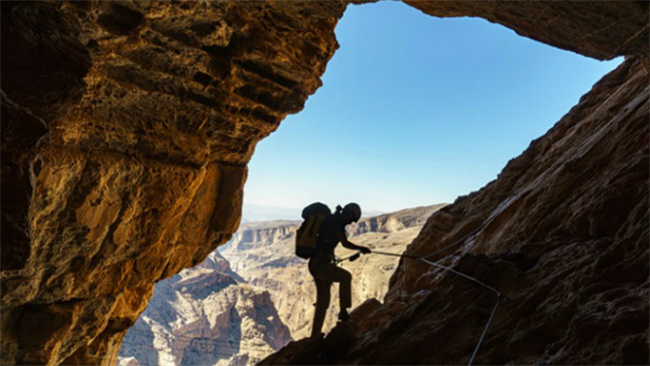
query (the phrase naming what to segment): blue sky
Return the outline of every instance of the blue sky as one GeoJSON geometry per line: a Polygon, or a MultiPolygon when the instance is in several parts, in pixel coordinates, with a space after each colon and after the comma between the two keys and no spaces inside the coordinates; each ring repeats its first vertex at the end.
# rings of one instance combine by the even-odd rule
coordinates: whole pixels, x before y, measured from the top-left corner
{"type": "MultiPolygon", "coordinates": [[[[517,35],[510,29],[476,18],[433,18],[399,2],[381,2],[357,6],[350,5],[337,26],[336,33],[340,47],[328,65],[323,78],[323,86],[309,98],[303,111],[284,120],[277,131],[259,143],[249,166],[249,177],[245,187],[245,207],[264,206],[300,208],[314,201],[321,201],[331,206],[356,201],[367,211],[394,211],[404,208],[454,201],[456,197],[479,189],[497,176],[508,160],[519,155],[532,140],[544,134],[605,74],[619,65],[622,59],[603,62],[552,47],[517,35]]],[[[278,217],[299,219],[297,211],[278,209],[278,217]]]]}

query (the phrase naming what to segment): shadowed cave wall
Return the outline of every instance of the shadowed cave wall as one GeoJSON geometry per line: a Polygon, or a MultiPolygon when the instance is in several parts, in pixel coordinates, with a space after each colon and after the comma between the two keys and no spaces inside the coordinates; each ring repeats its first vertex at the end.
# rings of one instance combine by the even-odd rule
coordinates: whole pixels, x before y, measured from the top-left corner
{"type": "MultiPolygon", "coordinates": [[[[266,2],[17,2],[2,4],[2,363],[57,364],[115,364],[122,336],[145,308],[156,282],[202,261],[215,247],[226,242],[238,227],[247,165],[258,141],[273,132],[287,114],[300,112],[307,98],[321,85],[320,78],[337,47],[333,30],[348,4],[344,2],[266,2]]],[[[648,78],[648,5],[644,2],[557,2],[444,1],[408,3],[432,16],[479,16],[514,29],[518,34],[602,60],[625,54],[636,72],[622,73],[623,78],[648,78]]],[[[622,104],[644,95],[641,90],[623,97],[622,104]]],[[[633,208],[621,207],[616,215],[628,216],[633,208]]],[[[648,132],[644,129],[628,131],[632,135],[648,132]]],[[[647,101],[641,112],[647,117],[647,101]]],[[[578,167],[591,162],[575,161],[578,167]]]]}

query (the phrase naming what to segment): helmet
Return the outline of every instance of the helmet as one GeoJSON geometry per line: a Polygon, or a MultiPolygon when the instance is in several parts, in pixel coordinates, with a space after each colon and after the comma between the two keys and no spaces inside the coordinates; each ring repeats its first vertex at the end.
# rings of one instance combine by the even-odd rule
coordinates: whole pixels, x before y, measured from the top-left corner
{"type": "Polygon", "coordinates": [[[343,209],[343,214],[347,217],[351,219],[352,221],[357,222],[361,216],[361,209],[359,205],[355,203],[348,203],[343,209]]]}

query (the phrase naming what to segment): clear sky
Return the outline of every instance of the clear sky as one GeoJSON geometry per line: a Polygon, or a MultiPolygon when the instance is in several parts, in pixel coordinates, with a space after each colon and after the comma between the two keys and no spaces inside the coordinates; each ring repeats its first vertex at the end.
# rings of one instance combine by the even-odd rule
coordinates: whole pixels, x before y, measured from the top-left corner
{"type": "Polygon", "coordinates": [[[497,176],[509,159],[517,156],[536,138],[544,134],[605,74],[620,64],[622,59],[603,62],[552,47],[517,35],[514,31],[478,18],[433,18],[399,2],[381,2],[357,6],[350,5],[335,30],[340,47],[328,65],[323,78],[323,86],[309,98],[303,111],[284,120],[277,131],[259,143],[249,166],[249,177],[245,187],[245,204],[297,208],[319,200],[331,206],[357,201],[365,211],[394,211],[404,208],[454,201],[456,197],[479,189],[497,176]]]}

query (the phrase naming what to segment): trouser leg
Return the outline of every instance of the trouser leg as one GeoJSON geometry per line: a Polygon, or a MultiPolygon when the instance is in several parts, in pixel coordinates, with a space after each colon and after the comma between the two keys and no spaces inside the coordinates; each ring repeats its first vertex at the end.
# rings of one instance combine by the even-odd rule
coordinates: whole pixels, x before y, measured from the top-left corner
{"type": "Polygon", "coordinates": [[[311,335],[313,337],[317,337],[321,332],[327,310],[329,306],[330,300],[330,292],[331,282],[317,279],[315,279],[317,293],[317,297],[312,330],[311,335]]]}
{"type": "Polygon", "coordinates": [[[351,307],[352,303],[351,302],[351,275],[346,271],[345,271],[348,275],[346,279],[339,281],[339,288],[340,308],[345,309],[351,307]]]}
{"type": "Polygon", "coordinates": [[[351,274],[347,271],[331,263],[325,263],[320,268],[319,275],[330,281],[339,283],[339,288],[340,308],[345,309],[351,307],[351,274]]]}

